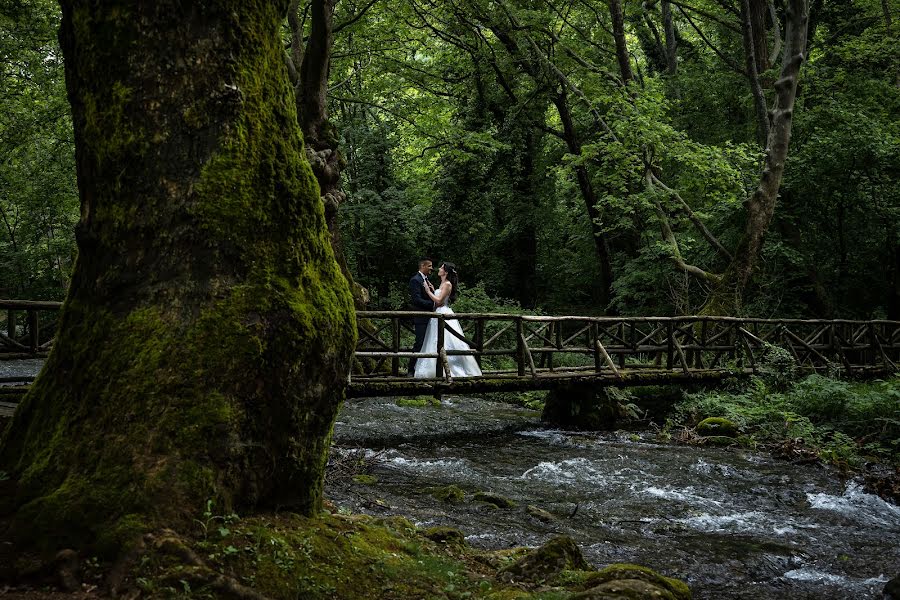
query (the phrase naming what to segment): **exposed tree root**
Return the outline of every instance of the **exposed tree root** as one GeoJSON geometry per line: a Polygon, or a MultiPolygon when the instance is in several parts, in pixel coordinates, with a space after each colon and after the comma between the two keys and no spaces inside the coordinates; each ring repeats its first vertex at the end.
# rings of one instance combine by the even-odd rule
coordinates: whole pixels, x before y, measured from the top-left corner
{"type": "Polygon", "coordinates": [[[140,591],[126,585],[126,579],[140,559],[149,554],[167,555],[175,558],[183,565],[162,575],[159,581],[167,585],[179,586],[186,583],[194,587],[205,587],[215,592],[221,597],[239,600],[269,600],[269,598],[242,584],[233,578],[216,571],[200,558],[176,532],[165,529],[155,534],[149,533],[138,539],[113,567],[107,578],[106,584],[109,594],[114,597],[130,599],[140,597],[140,591]]]}

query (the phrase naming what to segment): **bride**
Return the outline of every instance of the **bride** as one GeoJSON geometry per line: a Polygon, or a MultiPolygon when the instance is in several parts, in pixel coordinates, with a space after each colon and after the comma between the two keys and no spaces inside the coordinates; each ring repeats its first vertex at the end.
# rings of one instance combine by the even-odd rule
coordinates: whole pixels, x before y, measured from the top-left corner
{"type": "MultiPolygon", "coordinates": [[[[452,315],[453,312],[449,305],[455,300],[458,294],[458,274],[455,264],[445,261],[437,272],[441,279],[441,285],[435,291],[427,279],[424,283],[425,291],[435,304],[435,312],[439,314],[452,315]]],[[[448,360],[451,377],[481,377],[482,373],[473,355],[449,355],[448,360]]],[[[421,352],[426,353],[437,353],[437,335],[438,319],[430,319],[427,328],[421,352]]],[[[415,378],[434,378],[436,371],[436,358],[422,358],[417,360],[414,373],[415,378]]],[[[444,344],[445,350],[470,350],[469,345],[445,329],[444,344]]],[[[457,319],[445,319],[445,327],[462,335],[462,329],[457,319]]]]}

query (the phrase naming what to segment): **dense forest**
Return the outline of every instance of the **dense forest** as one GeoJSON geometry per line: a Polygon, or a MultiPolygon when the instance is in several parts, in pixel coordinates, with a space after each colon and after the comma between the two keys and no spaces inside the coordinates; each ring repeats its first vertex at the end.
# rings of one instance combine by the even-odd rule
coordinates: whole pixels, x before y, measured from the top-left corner
{"type": "MultiPolygon", "coordinates": [[[[326,4],[331,32],[326,108],[336,191],[332,196],[347,268],[370,295],[370,308],[401,308],[407,303],[405,282],[421,254],[458,263],[470,301],[491,305],[490,298],[550,312],[662,315],[722,312],[760,316],[900,317],[900,58],[897,53],[897,5],[889,0],[815,1],[810,4],[805,56],[789,108],[777,93],[797,41],[786,1],[651,1],[431,2],[350,2],[326,4]],[[773,191],[755,195],[768,165],[765,150],[778,108],[789,109],[783,178],[773,191]]],[[[33,0],[12,6],[3,14],[0,194],[0,297],[62,299],[69,282],[75,251],[73,231],[78,215],[71,122],[57,40],[58,8],[50,1],[33,0]]],[[[315,14],[295,1],[282,33],[294,78],[306,54],[318,50],[309,42],[315,14]]]]}

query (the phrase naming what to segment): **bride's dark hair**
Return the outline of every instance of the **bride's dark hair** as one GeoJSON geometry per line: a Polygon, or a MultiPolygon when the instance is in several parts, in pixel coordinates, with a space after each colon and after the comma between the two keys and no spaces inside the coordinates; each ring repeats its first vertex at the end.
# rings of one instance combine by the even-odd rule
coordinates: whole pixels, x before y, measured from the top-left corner
{"type": "Polygon", "coordinates": [[[457,268],[453,263],[448,262],[444,262],[443,267],[447,275],[447,280],[450,281],[452,286],[449,298],[448,304],[455,302],[458,295],[458,281],[459,283],[457,268]]]}

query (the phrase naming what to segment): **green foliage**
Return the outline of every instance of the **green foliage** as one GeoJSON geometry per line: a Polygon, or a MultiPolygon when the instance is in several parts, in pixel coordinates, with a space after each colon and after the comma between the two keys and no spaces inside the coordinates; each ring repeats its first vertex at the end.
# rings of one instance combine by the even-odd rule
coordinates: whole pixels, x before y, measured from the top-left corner
{"type": "Polygon", "coordinates": [[[71,116],[65,89],[62,58],[56,38],[60,17],[59,4],[43,0],[29,0],[28,2],[6,3],[0,9],[0,108],[0,297],[61,300],[68,285],[75,256],[74,226],[79,216],[71,116]]]}
{"type": "Polygon", "coordinates": [[[709,417],[723,417],[735,423],[757,443],[775,444],[788,440],[797,441],[815,452],[824,459],[859,467],[869,456],[896,462],[900,449],[900,378],[868,383],[858,383],[832,379],[818,375],[811,375],[786,388],[774,388],[763,378],[756,377],[743,387],[730,391],[710,391],[691,394],[677,406],[674,418],[668,425],[669,430],[678,425],[693,425],[709,417]]]}

